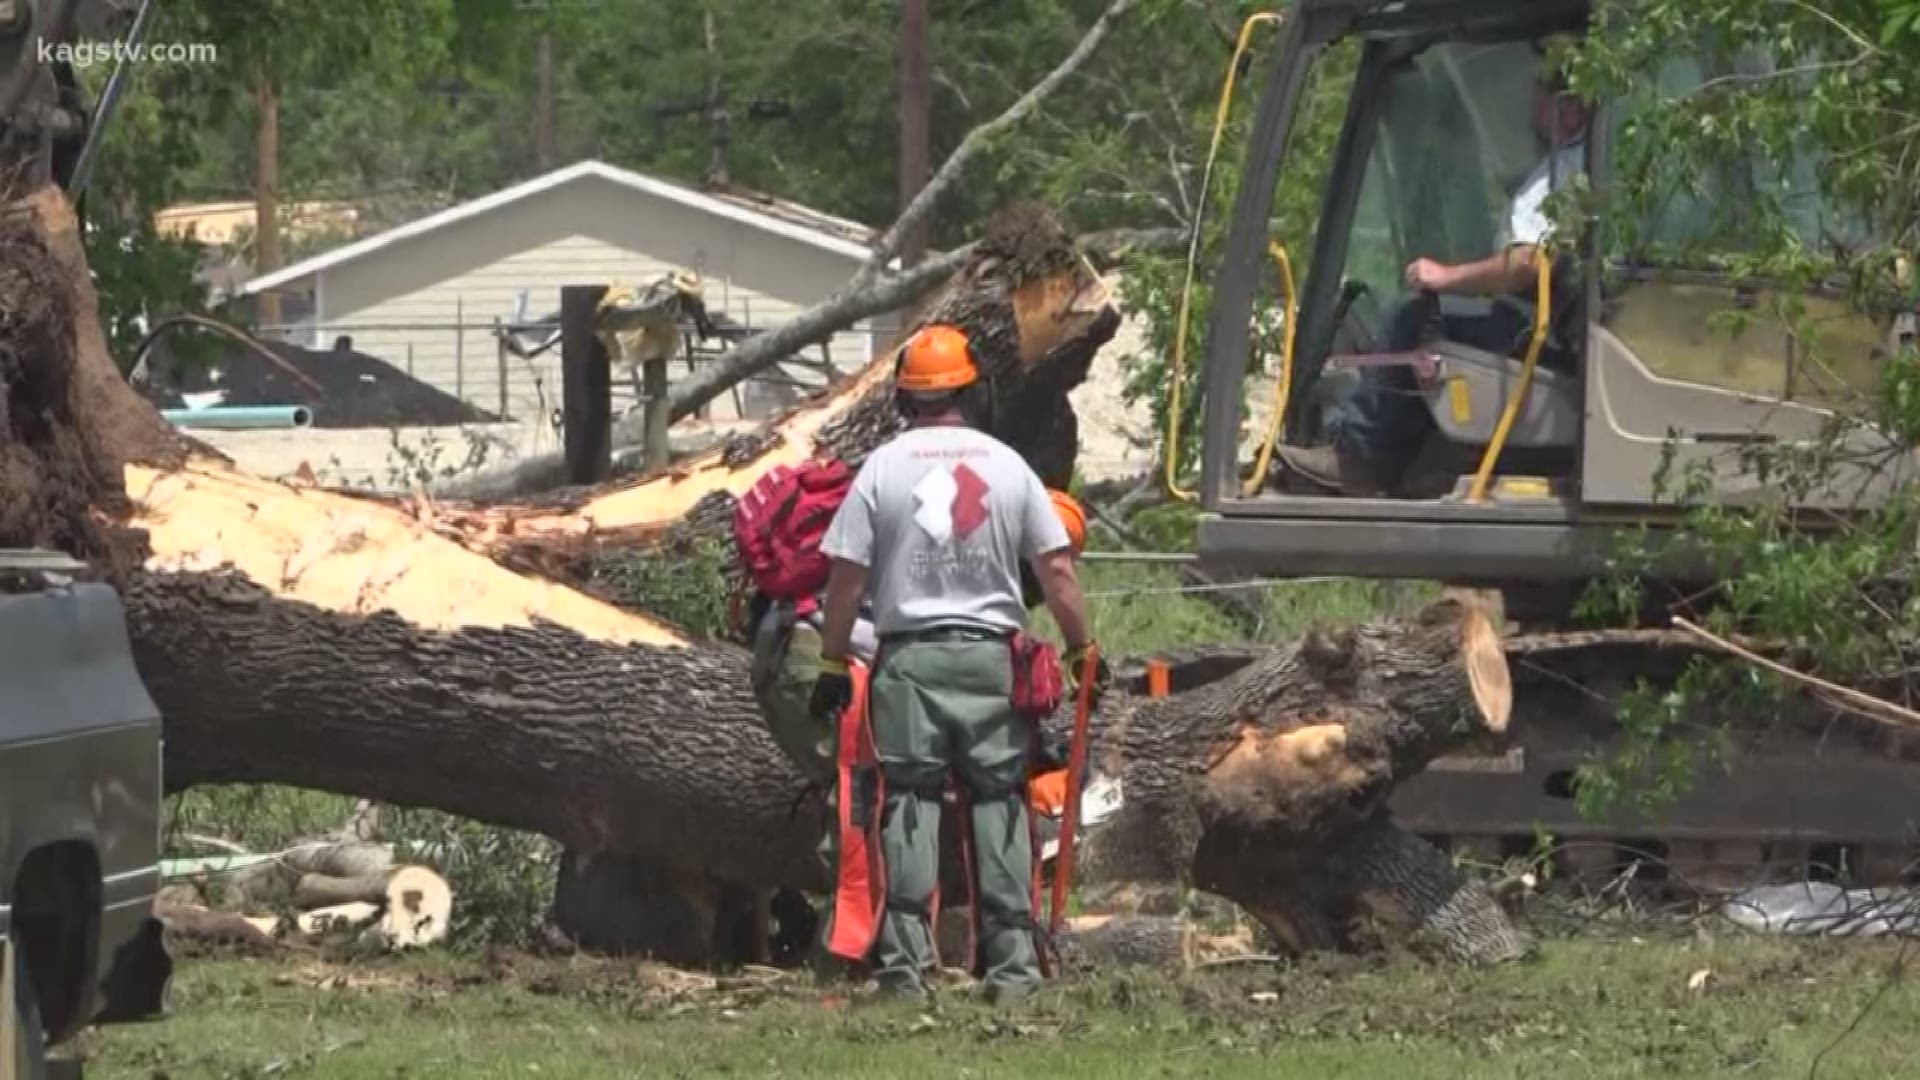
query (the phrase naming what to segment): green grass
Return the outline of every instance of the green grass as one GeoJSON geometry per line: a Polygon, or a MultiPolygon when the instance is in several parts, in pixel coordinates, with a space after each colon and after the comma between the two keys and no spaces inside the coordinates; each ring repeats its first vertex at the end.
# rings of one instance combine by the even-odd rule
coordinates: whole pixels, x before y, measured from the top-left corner
{"type": "Polygon", "coordinates": [[[847,1001],[798,977],[781,986],[676,994],[664,988],[659,968],[606,961],[465,961],[442,956],[371,963],[349,968],[232,960],[187,961],[176,980],[170,1019],[89,1033],[90,1076],[102,1078],[287,1077],[331,1078],[723,1076],[963,1078],[1041,1076],[1062,1080],[1184,1076],[1381,1080],[1572,1077],[1806,1078],[1815,1055],[1839,1039],[1817,1073],[1824,1078],[1920,1076],[1920,986],[1886,977],[1902,953],[1894,943],[1701,938],[1677,942],[1587,941],[1550,943],[1537,961],[1479,972],[1415,961],[1318,961],[1291,968],[1234,968],[1180,978],[1118,974],[1048,988],[1022,1006],[997,1012],[951,995],[926,1008],[847,1001]],[[1839,1036],[1877,994],[1873,1010],[1852,1034],[1839,1036]],[[1689,989],[1690,976],[1708,970],[1703,988],[1689,989]]]}
{"type": "MultiPolygon", "coordinates": [[[[1367,581],[1355,579],[1283,581],[1230,591],[1257,615],[1255,623],[1215,602],[1227,592],[1196,593],[1178,569],[1170,566],[1089,562],[1080,569],[1096,637],[1109,655],[1130,655],[1216,643],[1280,643],[1297,637],[1312,625],[1347,625],[1415,610],[1438,596],[1438,587],[1424,582],[1367,581]]],[[[1033,618],[1035,632],[1058,642],[1060,636],[1050,615],[1042,607],[1033,618]]]]}

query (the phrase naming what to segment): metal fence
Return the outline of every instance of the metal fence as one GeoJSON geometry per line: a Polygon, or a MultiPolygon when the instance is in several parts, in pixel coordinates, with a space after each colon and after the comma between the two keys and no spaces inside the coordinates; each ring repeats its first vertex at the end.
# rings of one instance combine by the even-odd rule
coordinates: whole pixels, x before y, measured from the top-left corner
{"type": "MultiPolygon", "coordinates": [[[[320,351],[343,346],[381,360],[417,380],[506,422],[557,422],[561,401],[561,372],[557,322],[512,322],[504,319],[468,320],[461,314],[452,322],[311,322],[260,327],[260,336],[320,351]],[[526,343],[550,334],[551,342],[530,349],[526,343]]],[[[863,364],[874,349],[871,331],[846,331],[736,386],[697,413],[704,419],[759,419],[780,410],[828,383],[833,376],[863,364]]],[[[733,343],[764,328],[736,323],[725,328],[726,337],[700,341],[690,326],[682,328],[682,349],[671,365],[669,391],[720,358],[733,343]]],[[[644,402],[639,365],[616,362],[612,383],[612,410],[615,417],[640,409],[644,402]]]]}

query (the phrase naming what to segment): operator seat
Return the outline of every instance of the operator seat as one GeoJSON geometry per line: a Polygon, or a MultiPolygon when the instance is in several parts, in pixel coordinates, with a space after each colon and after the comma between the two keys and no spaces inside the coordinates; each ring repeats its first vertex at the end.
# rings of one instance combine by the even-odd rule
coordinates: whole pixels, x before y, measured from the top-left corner
{"type": "MultiPolygon", "coordinates": [[[[1531,294],[1491,299],[1434,298],[1433,317],[1417,348],[1403,353],[1369,352],[1328,357],[1322,377],[1309,392],[1320,403],[1338,398],[1366,366],[1406,368],[1411,376],[1402,392],[1417,395],[1433,420],[1432,431],[1400,476],[1399,497],[1436,498],[1456,489],[1459,478],[1475,471],[1512,394],[1517,393],[1535,318],[1531,294]],[[1503,353],[1444,337],[1443,305],[1449,315],[1475,315],[1502,308],[1515,334],[1503,353]]],[[[1578,365],[1585,302],[1579,267],[1562,264],[1553,270],[1551,324],[1529,392],[1503,445],[1497,473],[1563,477],[1572,473],[1583,412],[1584,383],[1578,365]]]]}

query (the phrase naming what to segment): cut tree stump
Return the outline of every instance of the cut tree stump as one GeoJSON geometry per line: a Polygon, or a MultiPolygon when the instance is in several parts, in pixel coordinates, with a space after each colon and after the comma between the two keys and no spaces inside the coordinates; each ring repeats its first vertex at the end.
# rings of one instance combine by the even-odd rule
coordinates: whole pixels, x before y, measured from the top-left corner
{"type": "MultiPolygon", "coordinates": [[[[689,961],[730,959],[741,936],[721,913],[757,909],[738,897],[755,889],[822,889],[814,848],[825,821],[756,715],[743,648],[704,640],[578,588],[608,543],[725,539],[731,497],[774,465],[813,450],[856,460],[898,429],[884,356],[848,383],[749,438],[665,474],[511,507],[461,507],[280,485],[253,477],[175,431],[121,379],[107,354],[76,225],[61,195],[43,190],[0,222],[0,485],[22,496],[0,505],[0,544],[57,546],[92,561],[122,591],[137,667],[166,720],[166,777],[171,790],[212,782],[278,782],[442,811],[551,836],[567,846],[567,869],[554,914],[568,934],[689,961]]],[[[1126,808],[1089,846],[1089,871],[1182,878],[1237,902],[1303,949],[1342,943],[1361,916],[1437,932],[1455,955],[1479,960],[1513,954],[1517,938],[1496,905],[1386,817],[1385,794],[1455,739],[1505,723],[1504,665],[1485,617],[1442,603],[1419,619],[1326,636],[1262,654],[1219,683],[1154,701],[1111,695],[1094,721],[1096,765],[1125,782],[1126,808]]],[[[1027,210],[1003,214],[927,314],[966,327],[997,392],[990,426],[1057,486],[1070,477],[1077,441],[1070,392],[1118,323],[1108,292],[1049,215],[1027,210]]]]}
{"type": "Polygon", "coordinates": [[[418,866],[399,866],[350,878],[309,872],[299,879],[293,893],[294,904],[313,916],[321,909],[336,909],[343,905],[366,904],[377,908],[383,913],[379,929],[393,947],[401,948],[434,943],[444,938],[449,927],[453,897],[447,882],[432,870],[418,866]]]}

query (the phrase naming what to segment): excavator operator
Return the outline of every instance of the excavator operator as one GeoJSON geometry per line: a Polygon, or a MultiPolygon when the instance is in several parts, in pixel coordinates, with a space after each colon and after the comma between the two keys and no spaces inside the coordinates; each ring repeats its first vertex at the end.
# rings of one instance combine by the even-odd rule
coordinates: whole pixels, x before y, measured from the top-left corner
{"type": "MultiPolygon", "coordinates": [[[[1466,314],[1447,311],[1440,297],[1527,294],[1537,279],[1536,252],[1554,228],[1545,203],[1583,170],[1591,109],[1569,91],[1563,74],[1543,67],[1533,84],[1532,125],[1544,153],[1513,194],[1501,227],[1500,249],[1479,260],[1450,265],[1427,257],[1413,259],[1403,270],[1403,281],[1411,292],[1390,317],[1386,350],[1392,352],[1414,351],[1435,331],[1450,340],[1502,355],[1516,355],[1531,329],[1530,314],[1512,305],[1496,303],[1483,313],[1466,314]]],[[[1352,393],[1330,405],[1325,422],[1330,442],[1314,447],[1277,447],[1283,468],[1320,488],[1347,495],[1378,496],[1396,493],[1408,468],[1435,424],[1408,365],[1365,366],[1352,393]]]]}

